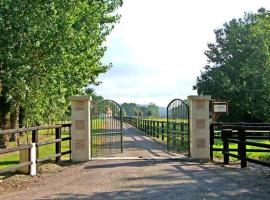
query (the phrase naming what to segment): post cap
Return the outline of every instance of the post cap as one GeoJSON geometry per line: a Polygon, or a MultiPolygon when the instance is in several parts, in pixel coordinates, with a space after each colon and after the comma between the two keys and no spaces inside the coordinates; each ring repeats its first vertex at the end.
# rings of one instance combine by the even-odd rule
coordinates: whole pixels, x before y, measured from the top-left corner
{"type": "Polygon", "coordinates": [[[211,98],[211,96],[209,95],[203,95],[205,96],[197,95],[191,95],[187,97],[189,98],[187,99],[192,100],[210,100],[211,98]]]}
{"type": "Polygon", "coordinates": [[[92,99],[92,97],[90,96],[73,96],[69,98],[71,102],[72,101],[91,101],[92,99]]]}

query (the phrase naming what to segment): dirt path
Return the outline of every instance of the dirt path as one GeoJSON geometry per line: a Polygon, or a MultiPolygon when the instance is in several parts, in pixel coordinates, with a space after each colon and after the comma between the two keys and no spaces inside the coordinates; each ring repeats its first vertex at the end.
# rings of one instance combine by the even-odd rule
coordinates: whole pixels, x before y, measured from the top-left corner
{"type": "MultiPolygon", "coordinates": [[[[254,168],[240,169],[234,166],[226,167],[209,163],[199,163],[187,158],[183,158],[179,160],[94,160],[66,168],[61,172],[55,174],[55,175],[43,178],[38,181],[24,190],[2,195],[0,199],[93,199],[97,200],[110,199],[153,199],[157,200],[162,199],[247,199],[269,199],[270,193],[270,183],[269,168],[254,168]]],[[[125,152],[129,156],[133,156],[132,149],[140,153],[144,152],[146,156],[159,154],[165,156],[164,145],[155,144],[156,142],[151,139],[146,138],[154,148],[138,151],[146,145],[141,141],[144,137],[132,134],[132,140],[137,141],[138,147],[129,141],[126,141],[126,148],[131,148],[125,152]]]]}

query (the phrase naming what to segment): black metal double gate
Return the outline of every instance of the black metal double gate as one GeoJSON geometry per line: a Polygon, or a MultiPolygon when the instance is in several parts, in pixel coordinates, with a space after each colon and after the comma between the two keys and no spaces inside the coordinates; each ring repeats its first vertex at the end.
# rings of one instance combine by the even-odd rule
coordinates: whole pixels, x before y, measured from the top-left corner
{"type": "MultiPolygon", "coordinates": [[[[123,124],[122,109],[120,105],[114,101],[110,100],[104,100],[97,103],[93,103],[91,110],[91,153],[92,157],[112,154],[115,153],[123,153],[123,124]]],[[[189,107],[187,103],[180,99],[174,99],[168,104],[167,109],[167,118],[165,128],[163,125],[162,129],[165,129],[165,133],[167,145],[167,150],[170,152],[179,152],[184,153],[190,155],[190,145],[189,122],[189,107]]]]}
{"type": "Polygon", "coordinates": [[[95,103],[93,101],[91,111],[91,156],[94,157],[103,155],[107,155],[115,153],[123,153],[123,147],[122,124],[123,126],[122,119],[122,109],[120,105],[114,101],[110,100],[105,100],[95,103]]]}

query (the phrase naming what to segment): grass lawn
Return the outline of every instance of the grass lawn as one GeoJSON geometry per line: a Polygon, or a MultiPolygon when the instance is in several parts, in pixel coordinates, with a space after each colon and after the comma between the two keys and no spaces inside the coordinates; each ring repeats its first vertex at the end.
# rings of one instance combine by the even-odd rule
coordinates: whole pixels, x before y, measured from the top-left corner
{"type": "MultiPolygon", "coordinates": [[[[249,158],[261,160],[270,160],[270,152],[247,152],[247,157],[249,158]]],[[[223,144],[221,140],[222,139],[215,139],[215,143],[213,147],[216,148],[223,148],[223,144]]],[[[270,141],[268,140],[251,140],[249,141],[256,142],[266,144],[270,144],[270,141]]],[[[223,157],[223,156],[222,152],[214,152],[214,157],[219,158],[217,159],[222,159],[223,157]]],[[[263,149],[265,148],[256,147],[247,145],[247,149],[263,149]]],[[[238,145],[236,144],[230,144],[228,148],[237,149],[238,145]]],[[[230,160],[236,160],[236,158],[234,158],[230,157],[230,160]]],[[[232,153],[237,155],[237,152],[230,152],[232,153]]]]}
{"type": "MultiPolygon", "coordinates": [[[[17,165],[15,164],[19,164],[19,152],[13,152],[11,153],[0,155],[0,169],[8,168],[17,165]]],[[[55,144],[51,144],[49,145],[45,145],[38,148],[39,150],[38,149],[39,158],[44,158],[50,155],[56,154],[55,153],[55,144]]],[[[64,152],[69,150],[69,141],[65,141],[61,142],[61,151],[64,152]]],[[[56,138],[55,137],[54,135],[50,135],[47,137],[46,137],[43,135],[39,141],[51,141],[56,138]]],[[[60,159],[65,160],[69,159],[69,155],[65,155],[60,159]]],[[[62,132],[62,138],[68,137],[69,135],[69,134],[64,132],[63,134],[62,132]]],[[[27,137],[26,135],[23,137],[27,137]]],[[[22,139],[23,140],[25,140],[25,138],[22,139]]],[[[20,137],[20,142],[21,140],[21,138],[20,137]]]]}
{"type": "MultiPolygon", "coordinates": [[[[170,122],[181,123],[188,123],[188,119],[184,118],[178,118],[174,119],[170,118],[169,119],[170,122]]],[[[143,120],[158,121],[163,122],[167,122],[167,118],[154,118],[148,117],[150,118],[143,118],[143,120]]]]}

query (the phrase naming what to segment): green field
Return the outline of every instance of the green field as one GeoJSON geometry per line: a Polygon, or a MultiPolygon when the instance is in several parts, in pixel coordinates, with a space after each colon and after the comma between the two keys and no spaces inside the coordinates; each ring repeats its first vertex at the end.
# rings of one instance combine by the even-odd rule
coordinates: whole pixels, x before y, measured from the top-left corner
{"type": "MultiPolygon", "coordinates": [[[[183,123],[188,123],[188,119],[184,118],[182,119],[178,118],[174,119],[170,118],[169,119],[170,122],[183,123]]],[[[143,118],[143,120],[155,121],[166,122],[167,122],[167,118],[143,118]]]]}
{"type": "MultiPolygon", "coordinates": [[[[247,152],[247,157],[249,158],[261,160],[270,160],[270,153],[268,152],[247,152]]],[[[215,143],[213,147],[216,148],[223,148],[223,144],[221,140],[222,139],[215,139],[215,143]]],[[[251,140],[249,141],[255,142],[266,144],[270,144],[270,141],[268,140],[251,140]]],[[[219,158],[217,159],[222,159],[223,157],[223,156],[222,152],[214,152],[214,157],[219,158]]],[[[263,149],[263,148],[251,146],[247,145],[246,149],[263,149]]],[[[237,149],[238,144],[231,144],[230,143],[229,148],[233,149],[237,149]]],[[[230,157],[230,160],[236,160],[236,158],[234,158],[230,157]]],[[[232,153],[237,155],[237,152],[230,152],[232,153]]],[[[250,140],[246,140],[248,141],[250,140]]]]}
{"type": "MultiPolygon", "coordinates": [[[[13,152],[11,153],[0,155],[0,169],[3,169],[11,167],[17,165],[15,164],[19,164],[19,152],[13,152]]],[[[55,154],[55,144],[48,144],[50,145],[45,145],[38,148],[39,159],[40,158],[44,158],[51,155],[55,154]]],[[[49,134],[44,131],[42,133],[42,130],[39,134],[40,140],[39,138],[40,143],[42,141],[51,141],[55,139],[54,132],[53,134],[49,134]]],[[[61,151],[64,152],[69,150],[69,141],[65,141],[61,142],[61,151]]],[[[20,142],[25,141],[27,141],[27,134],[23,135],[25,136],[20,136],[20,142]]],[[[61,136],[64,138],[69,137],[69,133],[64,132],[61,136]]],[[[69,159],[69,155],[65,155],[61,157],[62,160],[66,160],[69,159]]],[[[9,144],[14,147],[15,147],[15,144],[11,144],[13,143],[9,144]]]]}

